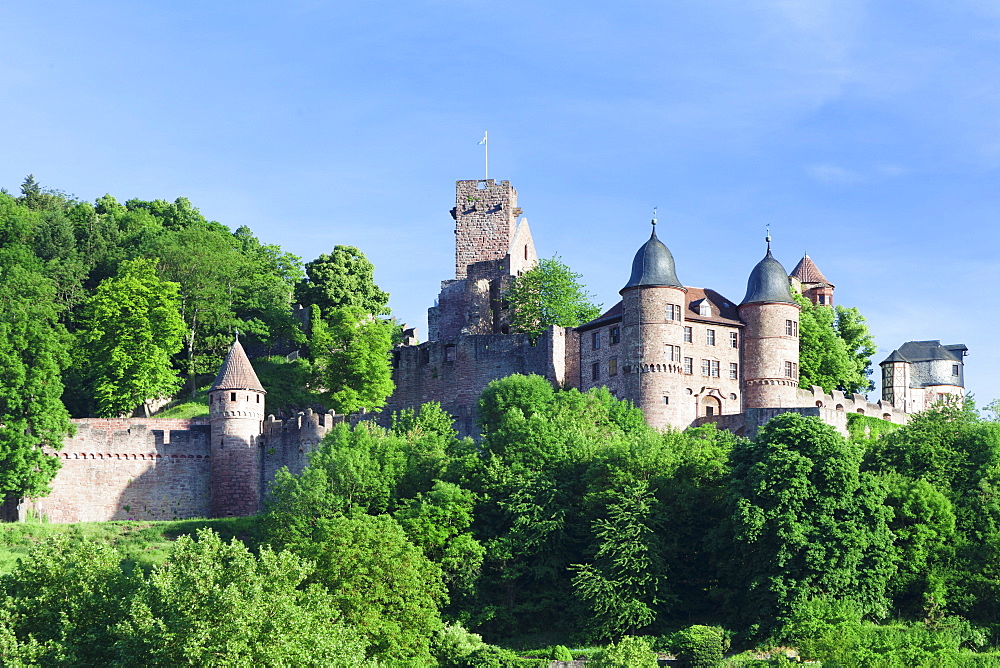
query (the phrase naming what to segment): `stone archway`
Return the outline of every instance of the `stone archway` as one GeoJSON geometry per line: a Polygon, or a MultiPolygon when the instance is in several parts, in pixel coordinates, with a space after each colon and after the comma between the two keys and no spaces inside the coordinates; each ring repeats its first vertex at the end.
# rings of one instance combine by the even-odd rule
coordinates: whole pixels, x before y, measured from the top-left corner
{"type": "Polygon", "coordinates": [[[722,414],[722,407],[720,399],[715,396],[709,395],[703,397],[700,402],[699,416],[716,416],[722,414]]]}

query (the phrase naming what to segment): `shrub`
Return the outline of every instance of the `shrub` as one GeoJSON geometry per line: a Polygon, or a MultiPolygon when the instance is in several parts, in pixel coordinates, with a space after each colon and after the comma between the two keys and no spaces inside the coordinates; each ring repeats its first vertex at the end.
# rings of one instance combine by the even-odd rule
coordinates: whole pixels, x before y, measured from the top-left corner
{"type": "Polygon", "coordinates": [[[674,654],[682,666],[694,668],[705,668],[718,665],[722,660],[725,648],[725,636],[722,628],[700,625],[693,625],[680,630],[674,636],[672,642],[674,654]]]}
{"type": "Polygon", "coordinates": [[[569,662],[574,660],[574,657],[571,651],[566,647],[562,645],[555,645],[550,648],[548,658],[557,661],[569,662]]]}
{"type": "Polygon", "coordinates": [[[486,646],[480,635],[468,631],[459,622],[445,626],[437,631],[434,638],[432,649],[435,658],[438,662],[439,668],[459,668],[468,665],[468,657],[476,651],[486,646]]]}
{"type": "Polygon", "coordinates": [[[625,636],[617,643],[610,644],[598,653],[592,661],[588,662],[588,668],[654,668],[658,666],[657,655],[650,649],[650,645],[646,637],[625,636]]]}

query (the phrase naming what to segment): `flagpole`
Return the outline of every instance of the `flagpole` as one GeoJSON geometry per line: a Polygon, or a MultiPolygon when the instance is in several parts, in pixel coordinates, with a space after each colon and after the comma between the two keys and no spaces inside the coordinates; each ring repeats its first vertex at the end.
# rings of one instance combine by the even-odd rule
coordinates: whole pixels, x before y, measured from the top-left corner
{"type": "Polygon", "coordinates": [[[485,159],[485,179],[488,180],[488,132],[484,130],[484,137],[485,159]]]}

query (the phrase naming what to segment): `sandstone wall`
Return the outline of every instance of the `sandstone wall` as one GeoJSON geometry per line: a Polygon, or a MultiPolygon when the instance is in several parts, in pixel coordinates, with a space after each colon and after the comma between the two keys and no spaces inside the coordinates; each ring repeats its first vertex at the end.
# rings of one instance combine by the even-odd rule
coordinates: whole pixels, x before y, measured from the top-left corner
{"type": "Polygon", "coordinates": [[[77,429],[75,436],[67,440],[60,452],[53,454],[60,458],[62,467],[52,484],[52,493],[44,498],[23,503],[19,514],[24,518],[29,510],[54,522],[127,520],[167,520],[176,518],[207,517],[210,512],[210,430],[207,417],[184,420],[130,418],[126,419],[79,419],[73,421],[77,429]]]}

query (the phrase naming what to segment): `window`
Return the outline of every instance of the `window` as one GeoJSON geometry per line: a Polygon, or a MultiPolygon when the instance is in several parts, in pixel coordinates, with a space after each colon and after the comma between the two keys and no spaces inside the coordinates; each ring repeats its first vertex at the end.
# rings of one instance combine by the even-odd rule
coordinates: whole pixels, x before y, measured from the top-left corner
{"type": "Polygon", "coordinates": [[[729,363],[729,379],[738,379],[738,363],[729,363]]]}
{"type": "Polygon", "coordinates": [[[615,326],[610,329],[609,334],[609,340],[612,345],[620,343],[620,327],[615,326]]]}
{"type": "Polygon", "coordinates": [[[444,351],[444,361],[450,362],[455,360],[455,345],[446,345],[444,351]]]}
{"type": "Polygon", "coordinates": [[[693,374],[693,358],[689,357],[685,357],[683,363],[683,370],[685,374],[693,374]]]}
{"type": "Polygon", "coordinates": [[[730,337],[730,344],[732,348],[738,348],[738,332],[730,332],[729,339],[730,337]]]}
{"type": "Polygon", "coordinates": [[[681,310],[679,305],[671,304],[666,305],[666,320],[681,320],[681,310]]]}
{"type": "Polygon", "coordinates": [[[711,316],[712,314],[711,306],[707,299],[703,299],[699,305],[699,316],[711,316]]]}
{"type": "Polygon", "coordinates": [[[716,378],[720,378],[720,362],[716,360],[712,360],[710,363],[710,376],[716,378]]]}
{"type": "Polygon", "coordinates": [[[669,397],[664,395],[663,400],[664,405],[669,405],[669,397]]]}
{"type": "Polygon", "coordinates": [[[683,339],[684,343],[693,343],[693,334],[692,327],[688,326],[684,326],[683,339]]]}
{"type": "Polygon", "coordinates": [[[680,362],[681,358],[681,350],[680,346],[666,345],[666,355],[669,361],[674,362],[680,362]]]}
{"type": "Polygon", "coordinates": [[[236,402],[236,393],[234,392],[232,392],[230,396],[230,401],[236,402]]]}
{"type": "Polygon", "coordinates": [[[600,348],[601,341],[600,340],[600,332],[599,330],[592,333],[592,349],[596,350],[600,348]]]}
{"type": "Polygon", "coordinates": [[[715,329],[706,329],[706,345],[714,346],[716,344],[715,329]]]}
{"type": "Polygon", "coordinates": [[[798,376],[798,364],[788,361],[784,362],[784,372],[786,377],[796,379],[798,376]]]}
{"type": "Polygon", "coordinates": [[[592,364],[592,381],[598,381],[600,377],[600,362],[596,362],[592,364]]]}
{"type": "Polygon", "coordinates": [[[608,370],[609,376],[613,376],[617,375],[618,371],[618,362],[616,357],[613,357],[608,360],[608,370]]]}
{"type": "Polygon", "coordinates": [[[786,336],[798,337],[798,322],[791,320],[786,320],[785,325],[785,332],[786,336]]]}
{"type": "Polygon", "coordinates": [[[710,360],[702,360],[701,364],[702,370],[702,376],[710,376],[710,360]]]}
{"type": "Polygon", "coordinates": [[[825,305],[826,303],[826,295],[822,294],[818,294],[818,304],[821,305],[825,305]]]}
{"type": "Polygon", "coordinates": [[[954,364],[953,366],[952,364],[952,375],[954,376],[958,376],[959,374],[959,366],[958,364],[954,364]]]}

